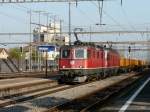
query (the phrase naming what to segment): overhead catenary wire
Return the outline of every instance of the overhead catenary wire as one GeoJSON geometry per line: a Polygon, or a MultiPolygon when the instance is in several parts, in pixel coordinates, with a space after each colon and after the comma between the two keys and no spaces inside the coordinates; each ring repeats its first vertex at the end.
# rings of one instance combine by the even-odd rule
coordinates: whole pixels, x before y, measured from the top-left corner
{"type": "MultiPolygon", "coordinates": [[[[116,20],[109,14],[104,10],[103,9],[103,13],[112,20],[115,24],[121,28],[121,29],[125,30],[127,29],[123,26],[116,20]]],[[[99,8],[97,4],[95,2],[91,1],[91,3],[97,7],[98,8],[99,8]]]]}
{"type": "Polygon", "coordinates": [[[7,17],[12,20],[16,20],[14,21],[22,23],[27,24],[27,23],[23,21],[23,18],[18,18],[17,16],[17,18],[14,16],[10,15],[5,12],[5,13],[0,11],[0,15],[7,17]]]}
{"type": "Polygon", "coordinates": [[[26,13],[26,12],[30,10],[29,8],[22,6],[24,5],[17,4],[13,3],[15,4],[10,4],[14,7],[12,8],[19,9],[21,11],[26,13]]]}
{"type": "MultiPolygon", "coordinates": [[[[32,13],[33,11],[34,13],[34,10],[24,6],[21,4],[15,4],[20,10],[24,12],[28,12],[30,9],[32,13]]],[[[53,13],[52,12],[44,11],[47,13],[52,14],[52,16],[48,16],[50,17],[50,21],[54,19],[54,18],[51,17],[56,15],[53,15],[53,13]]],[[[67,21],[66,23],[64,19],[63,22],[63,23],[67,24],[67,21]]],[[[45,15],[45,13],[42,15],[47,17],[47,15],[45,15]]],[[[75,27],[74,24],[73,26],[75,27]]],[[[59,15],[58,14],[58,16],[59,16],[59,15]]],[[[44,25],[43,24],[43,26],[44,26],[44,25]]],[[[45,24],[45,26],[46,26],[46,25],[45,24]]]]}
{"type": "Polygon", "coordinates": [[[86,12],[82,10],[78,7],[77,10],[79,10],[80,13],[87,17],[86,19],[90,21],[88,22],[93,22],[91,23],[96,22],[92,19],[91,18],[86,12]]]}
{"type": "MultiPolygon", "coordinates": [[[[131,27],[132,30],[136,31],[137,30],[134,26],[132,21],[130,20],[129,19],[126,11],[123,6],[121,6],[121,10],[123,14],[126,19],[127,23],[128,23],[129,27],[131,27]]],[[[141,38],[144,38],[144,34],[142,33],[140,34],[141,38]]]]}
{"type": "Polygon", "coordinates": [[[121,6],[121,10],[124,16],[125,17],[128,24],[131,28],[132,29],[135,31],[136,31],[136,29],[131,21],[132,20],[129,20],[128,16],[124,8],[122,7],[124,6],[121,6]]]}
{"type": "MultiPolygon", "coordinates": [[[[98,1],[96,0],[0,0],[0,3],[33,3],[46,2],[75,2],[77,6],[78,2],[82,2],[93,1],[98,1]]],[[[99,0],[101,1],[103,0],[99,0]]],[[[104,0],[106,1],[108,0],[104,0]]]]}

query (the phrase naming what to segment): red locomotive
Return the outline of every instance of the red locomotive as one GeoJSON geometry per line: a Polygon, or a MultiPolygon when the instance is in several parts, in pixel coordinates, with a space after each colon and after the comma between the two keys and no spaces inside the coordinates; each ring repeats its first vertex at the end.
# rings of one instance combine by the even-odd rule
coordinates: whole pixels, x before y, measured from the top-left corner
{"type": "Polygon", "coordinates": [[[83,82],[95,79],[100,79],[109,76],[109,75],[117,73],[119,69],[120,59],[119,53],[115,50],[111,48],[108,48],[95,45],[88,43],[83,43],[78,40],[77,35],[75,35],[77,40],[74,44],[75,45],[66,45],[61,47],[60,50],[59,69],[62,75],[60,79],[61,82],[83,82]]]}
{"type": "Polygon", "coordinates": [[[107,77],[107,75],[109,75],[113,73],[117,73],[119,67],[120,61],[120,57],[117,51],[103,47],[91,45],[79,44],[81,45],[63,46],[61,48],[61,57],[59,61],[59,68],[62,74],[61,80],[65,82],[83,82],[87,80],[90,80],[94,78],[101,79],[99,78],[107,77]]]}

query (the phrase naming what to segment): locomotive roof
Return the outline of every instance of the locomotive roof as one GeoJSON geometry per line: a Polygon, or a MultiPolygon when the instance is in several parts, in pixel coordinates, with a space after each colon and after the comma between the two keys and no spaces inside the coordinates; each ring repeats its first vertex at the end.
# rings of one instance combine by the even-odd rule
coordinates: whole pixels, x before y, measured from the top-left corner
{"type": "Polygon", "coordinates": [[[60,48],[70,48],[81,47],[85,48],[86,47],[95,47],[103,49],[105,48],[102,46],[95,45],[89,44],[83,44],[81,45],[65,45],[60,48]]]}
{"type": "Polygon", "coordinates": [[[116,50],[112,48],[108,48],[103,46],[91,44],[87,44],[86,42],[86,44],[72,45],[65,45],[60,48],[65,48],[66,49],[70,48],[83,47],[84,48],[91,47],[96,48],[94,47],[99,48],[104,50],[108,50],[113,52],[118,53],[117,50],[116,50]]]}

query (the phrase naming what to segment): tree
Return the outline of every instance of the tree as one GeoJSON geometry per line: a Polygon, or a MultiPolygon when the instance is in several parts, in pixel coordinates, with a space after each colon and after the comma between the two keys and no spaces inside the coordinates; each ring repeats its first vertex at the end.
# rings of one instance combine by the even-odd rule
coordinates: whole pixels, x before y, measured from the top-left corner
{"type": "Polygon", "coordinates": [[[21,52],[20,48],[11,48],[9,51],[9,55],[11,59],[15,59],[17,62],[18,68],[20,64],[19,65],[21,58],[22,60],[25,56],[25,54],[21,52]]]}

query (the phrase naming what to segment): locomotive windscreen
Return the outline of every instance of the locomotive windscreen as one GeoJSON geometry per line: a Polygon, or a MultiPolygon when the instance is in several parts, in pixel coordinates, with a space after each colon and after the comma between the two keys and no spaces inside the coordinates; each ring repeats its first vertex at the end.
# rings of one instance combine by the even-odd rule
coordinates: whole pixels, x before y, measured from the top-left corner
{"type": "Polygon", "coordinates": [[[82,59],[87,57],[87,54],[85,49],[75,49],[75,58],[81,58],[82,59]]]}
{"type": "Polygon", "coordinates": [[[70,50],[69,49],[65,49],[63,50],[62,51],[62,58],[69,58],[70,56],[70,50]]]}

